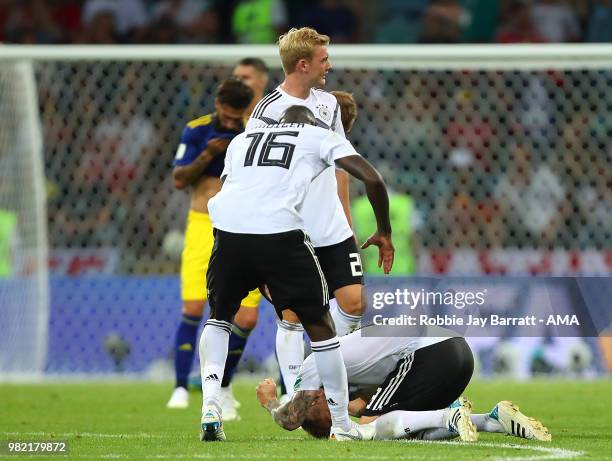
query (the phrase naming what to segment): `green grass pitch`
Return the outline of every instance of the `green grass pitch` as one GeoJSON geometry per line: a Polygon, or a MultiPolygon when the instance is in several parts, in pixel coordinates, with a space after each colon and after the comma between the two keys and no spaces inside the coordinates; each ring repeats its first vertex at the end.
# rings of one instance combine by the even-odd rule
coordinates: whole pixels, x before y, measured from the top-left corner
{"type": "MultiPolygon", "coordinates": [[[[539,418],[548,426],[553,436],[552,443],[536,443],[496,434],[482,434],[479,443],[463,444],[458,442],[432,443],[402,441],[335,443],[311,439],[302,431],[286,432],[275,425],[265,410],[259,407],[255,399],[255,381],[241,381],[235,384],[235,393],[242,403],[240,411],[243,420],[225,424],[228,443],[199,443],[200,394],[193,394],[189,410],[169,410],[164,407],[170,392],[170,384],[130,383],[92,383],[70,384],[0,385],[0,440],[5,448],[7,441],[24,441],[60,440],[68,442],[70,452],[61,459],[174,460],[186,459],[241,460],[261,459],[276,460],[341,460],[345,459],[384,460],[493,460],[504,461],[564,459],[593,460],[612,459],[612,380],[594,381],[536,381],[523,383],[475,381],[464,394],[473,400],[475,412],[487,412],[500,399],[514,400],[526,414],[539,418]]],[[[0,459],[55,458],[60,456],[38,456],[7,455],[5,450],[0,459]]]]}

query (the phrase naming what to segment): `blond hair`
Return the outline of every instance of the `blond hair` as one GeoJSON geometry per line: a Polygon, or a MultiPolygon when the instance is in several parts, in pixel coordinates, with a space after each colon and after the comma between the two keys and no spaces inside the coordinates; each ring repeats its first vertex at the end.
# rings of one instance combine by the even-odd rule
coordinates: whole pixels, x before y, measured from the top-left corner
{"type": "Polygon", "coordinates": [[[357,116],[357,105],[355,100],[352,94],[344,91],[335,90],[330,93],[335,96],[340,106],[341,114],[341,119],[345,132],[349,132],[357,116]]]}
{"type": "Polygon", "coordinates": [[[316,30],[306,27],[300,28],[292,28],[286,33],[280,36],[278,40],[279,52],[283,69],[286,73],[290,73],[294,71],[296,65],[300,59],[311,59],[313,52],[314,46],[327,46],[330,40],[327,35],[319,34],[316,30]]]}

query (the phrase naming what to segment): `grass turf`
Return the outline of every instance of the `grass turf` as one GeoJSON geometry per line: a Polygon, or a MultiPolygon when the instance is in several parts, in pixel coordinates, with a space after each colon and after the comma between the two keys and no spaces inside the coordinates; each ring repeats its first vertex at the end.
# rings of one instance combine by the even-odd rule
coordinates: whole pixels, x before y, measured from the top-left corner
{"type": "Polygon", "coordinates": [[[526,414],[541,419],[553,435],[553,443],[537,443],[497,434],[481,434],[480,441],[469,445],[456,442],[430,443],[404,441],[336,443],[311,439],[302,431],[286,432],[275,425],[265,410],[259,407],[254,397],[255,381],[236,382],[235,394],[242,403],[240,410],[242,421],[225,423],[228,443],[199,443],[200,395],[193,393],[189,410],[167,410],[165,404],[171,390],[169,384],[131,383],[109,383],[0,385],[0,440],[5,450],[0,449],[0,459],[24,459],[32,456],[6,455],[6,442],[20,440],[60,440],[68,442],[70,452],[61,459],[280,459],[284,460],[351,459],[384,460],[388,459],[431,460],[520,460],[559,459],[612,460],[612,380],[590,381],[537,381],[522,383],[476,381],[464,393],[473,400],[475,412],[488,412],[497,401],[503,399],[515,401],[526,414]]]}

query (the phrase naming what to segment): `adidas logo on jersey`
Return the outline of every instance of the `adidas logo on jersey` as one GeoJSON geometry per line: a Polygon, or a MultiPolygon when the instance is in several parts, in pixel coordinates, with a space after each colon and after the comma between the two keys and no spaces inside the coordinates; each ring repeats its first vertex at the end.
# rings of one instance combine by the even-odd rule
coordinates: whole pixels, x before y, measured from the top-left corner
{"type": "Polygon", "coordinates": [[[210,381],[208,380],[215,381],[219,381],[219,379],[217,375],[215,374],[210,374],[212,375],[208,375],[205,379],[205,381],[210,381]]]}
{"type": "Polygon", "coordinates": [[[332,406],[336,406],[338,405],[332,398],[328,398],[327,401],[328,405],[332,406]]]}

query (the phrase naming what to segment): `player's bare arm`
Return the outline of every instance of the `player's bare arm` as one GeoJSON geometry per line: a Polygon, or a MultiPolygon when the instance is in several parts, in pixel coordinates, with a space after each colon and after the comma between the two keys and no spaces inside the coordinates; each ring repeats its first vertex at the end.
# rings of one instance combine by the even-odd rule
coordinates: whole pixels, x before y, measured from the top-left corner
{"type": "Polygon", "coordinates": [[[335,170],[337,185],[337,190],[339,198],[349,225],[352,229],[352,221],[350,208],[349,185],[349,177],[348,173],[342,170],[335,170]]]}
{"type": "Polygon", "coordinates": [[[294,394],[291,400],[281,406],[276,397],[276,384],[272,379],[268,378],[260,383],[257,388],[257,398],[261,405],[268,410],[277,424],[283,428],[291,431],[296,429],[302,425],[308,408],[315,399],[317,394],[317,391],[299,391],[294,394]]]}
{"type": "Polygon", "coordinates": [[[227,150],[230,140],[221,138],[210,139],[207,146],[191,164],[182,166],[176,166],[173,171],[173,176],[175,187],[178,189],[183,189],[190,185],[194,185],[201,176],[207,165],[217,156],[224,153],[227,150]]]}
{"type": "Polygon", "coordinates": [[[336,160],[336,164],[342,168],[350,174],[364,183],[366,189],[366,193],[374,211],[377,223],[377,232],[369,238],[361,247],[364,249],[373,244],[379,247],[379,256],[378,267],[383,266],[385,274],[388,274],[392,268],[394,256],[394,249],[391,238],[391,227],[389,213],[389,200],[384,181],[379,172],[366,160],[360,156],[353,155],[336,160]]]}

